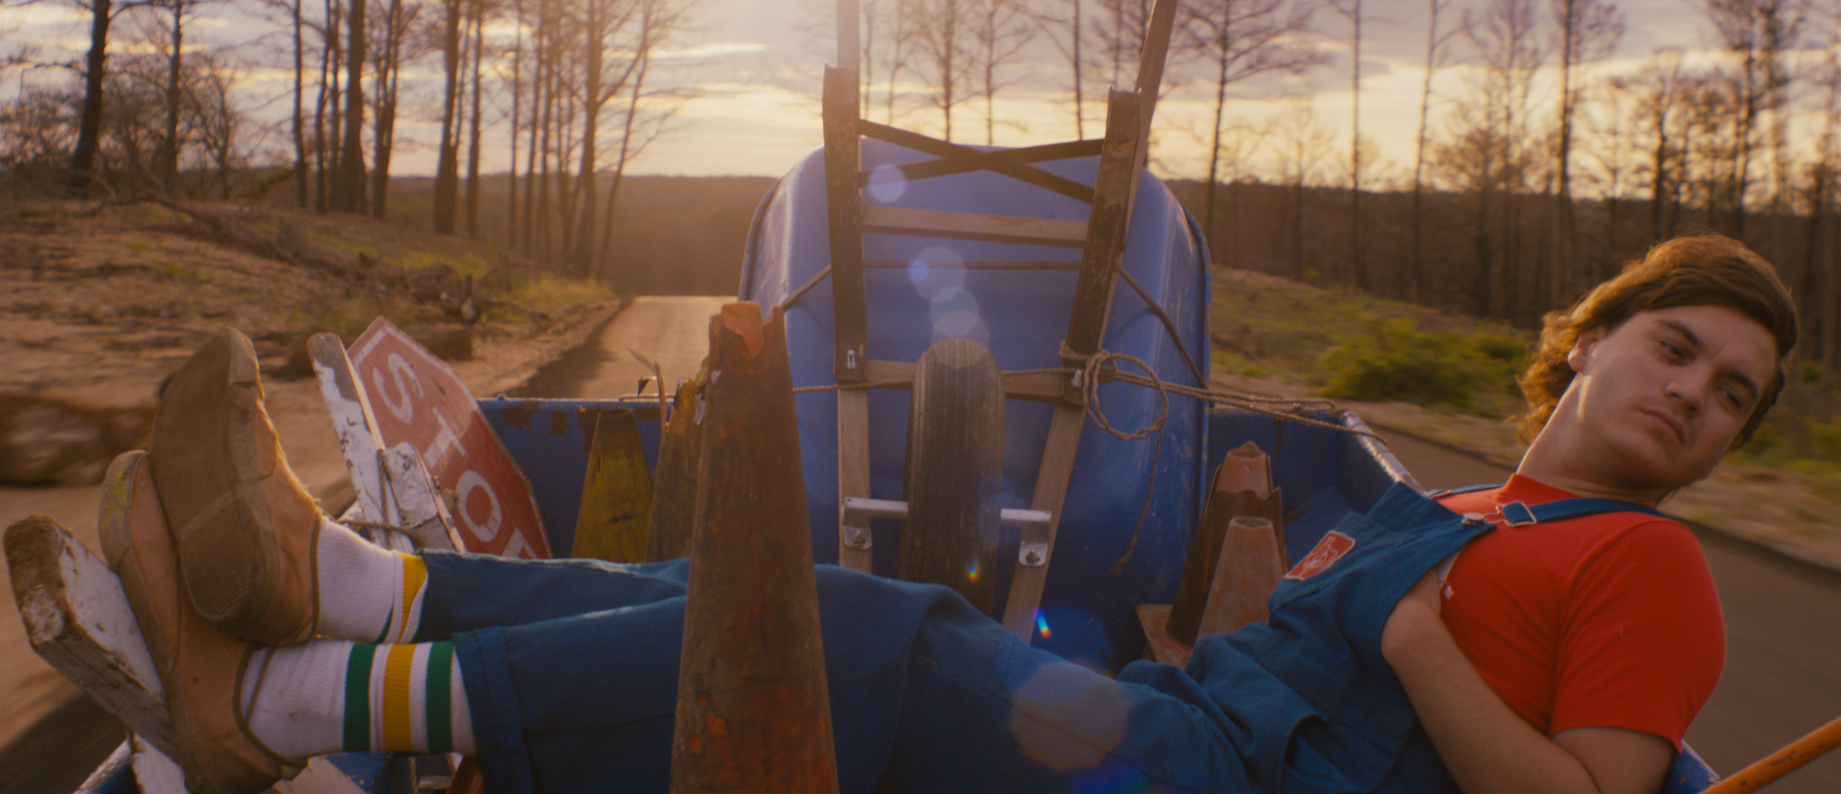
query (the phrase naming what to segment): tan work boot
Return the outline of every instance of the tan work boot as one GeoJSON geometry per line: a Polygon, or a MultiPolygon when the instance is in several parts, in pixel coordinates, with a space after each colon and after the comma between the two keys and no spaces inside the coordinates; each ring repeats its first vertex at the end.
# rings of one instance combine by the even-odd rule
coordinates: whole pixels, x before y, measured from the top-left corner
{"type": "Polygon", "coordinates": [[[226,327],[201,346],[168,381],[155,419],[149,452],[153,481],[175,539],[185,585],[196,610],[220,630],[269,645],[289,645],[309,639],[317,622],[316,548],[321,516],[317,505],[290,471],[264,406],[255,352],[247,336],[226,327]]]}
{"type": "Polygon", "coordinates": [[[255,794],[284,778],[292,778],[306,765],[304,760],[287,758],[272,751],[250,732],[240,695],[254,645],[218,630],[198,614],[183,591],[177,550],[158,501],[146,455],[136,452],[123,455],[111,471],[111,481],[120,476],[127,486],[106,488],[99,527],[105,559],[118,575],[160,676],[172,718],[176,757],[192,794],[255,794]]]}

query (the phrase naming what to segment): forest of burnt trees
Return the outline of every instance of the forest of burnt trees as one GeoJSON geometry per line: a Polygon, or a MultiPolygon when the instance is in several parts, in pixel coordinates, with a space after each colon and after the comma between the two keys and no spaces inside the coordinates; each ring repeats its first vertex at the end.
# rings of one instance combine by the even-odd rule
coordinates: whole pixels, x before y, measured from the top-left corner
{"type": "MultiPolygon", "coordinates": [[[[1171,183],[1203,223],[1216,262],[1529,324],[1662,238],[1703,229],[1737,236],[1773,260],[1804,303],[1806,360],[1838,364],[1836,163],[1841,160],[1841,0],[1680,0],[1679,12],[1698,21],[1702,39],[1615,61],[1626,23],[1614,0],[1388,0],[1184,0],[1165,86],[1163,121],[1154,132],[1153,168],[1201,178],[1171,183]],[[1364,77],[1377,70],[1375,36],[1388,42],[1387,70],[1421,82],[1412,105],[1363,109],[1364,77]],[[1414,146],[1382,156],[1370,130],[1375,112],[1417,119],[1414,146]],[[1351,113],[1332,127],[1312,108],[1342,96],[1351,113]],[[1249,99],[1292,108],[1248,120],[1235,110],[1249,99]]],[[[284,201],[315,210],[414,220],[445,234],[481,238],[561,273],[623,281],[636,265],[631,238],[615,244],[616,218],[627,212],[626,171],[697,95],[696,73],[683,56],[719,0],[0,0],[0,75],[19,89],[0,94],[0,173],[10,190],[86,198],[155,194],[178,198],[284,201]],[[88,48],[77,58],[8,30],[6,12],[55,7],[88,19],[88,48]],[[392,159],[407,150],[433,151],[433,187],[400,207],[392,159]],[[251,95],[255,72],[287,90],[251,95]]],[[[1014,144],[1047,127],[1097,137],[1107,86],[1129,84],[1152,0],[863,0],[863,115],[958,142],[1014,144]]],[[[831,23],[830,0],[787,6],[814,31],[831,23]]],[[[708,216],[739,223],[747,212],[727,207],[708,216]]]]}

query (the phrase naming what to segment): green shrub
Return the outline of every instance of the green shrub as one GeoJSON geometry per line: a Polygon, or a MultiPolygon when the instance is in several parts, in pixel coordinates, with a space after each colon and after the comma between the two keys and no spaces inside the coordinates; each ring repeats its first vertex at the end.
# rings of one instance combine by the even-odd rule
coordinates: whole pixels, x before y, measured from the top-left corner
{"type": "Polygon", "coordinates": [[[1367,335],[1335,346],[1322,355],[1320,365],[1329,379],[1323,394],[1327,397],[1368,401],[1402,401],[1425,405],[1445,405],[1467,410],[1475,409],[1480,394],[1510,392],[1514,387],[1514,376],[1524,363],[1525,351],[1521,341],[1488,332],[1469,334],[1456,331],[1419,331],[1411,319],[1398,318],[1375,323],[1367,335]]]}

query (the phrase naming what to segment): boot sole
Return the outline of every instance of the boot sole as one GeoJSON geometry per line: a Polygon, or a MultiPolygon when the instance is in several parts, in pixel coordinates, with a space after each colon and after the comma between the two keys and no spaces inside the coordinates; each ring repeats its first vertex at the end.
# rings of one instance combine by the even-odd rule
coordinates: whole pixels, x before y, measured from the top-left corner
{"type": "MultiPolygon", "coordinates": [[[[204,416],[205,427],[189,429],[206,433],[222,427],[221,447],[216,460],[202,463],[197,468],[217,471],[167,472],[157,482],[186,477],[205,478],[208,485],[222,489],[216,498],[189,516],[168,515],[177,542],[180,568],[193,605],[205,618],[223,630],[241,636],[261,636],[279,575],[280,561],[267,502],[261,483],[265,474],[256,443],[262,412],[257,360],[252,346],[243,335],[224,329],[225,360],[222,372],[201,373],[201,378],[223,389],[222,394],[206,396],[222,414],[204,416]]],[[[154,460],[162,461],[162,445],[156,442],[154,460]]]]}

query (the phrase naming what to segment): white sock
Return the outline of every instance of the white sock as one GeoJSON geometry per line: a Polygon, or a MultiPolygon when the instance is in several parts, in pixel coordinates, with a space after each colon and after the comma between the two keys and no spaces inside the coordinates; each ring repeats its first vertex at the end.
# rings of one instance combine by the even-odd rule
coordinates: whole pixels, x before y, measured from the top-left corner
{"type": "Polygon", "coordinates": [[[346,751],[438,752],[476,753],[476,749],[461,671],[450,641],[404,645],[373,645],[331,640],[260,651],[251,661],[244,683],[244,702],[251,731],[273,751],[289,757],[304,758],[346,751]]]}
{"type": "Polygon", "coordinates": [[[243,683],[242,702],[252,734],[272,750],[287,757],[303,759],[341,751],[345,672],[353,643],[333,640],[317,640],[293,646],[259,650],[251,657],[243,683]]]}
{"type": "Polygon", "coordinates": [[[397,553],[371,543],[348,528],[324,519],[318,542],[317,570],[320,612],[317,632],[326,637],[373,643],[409,641],[419,626],[422,598],[426,590],[426,567],[420,556],[397,553]]]}

